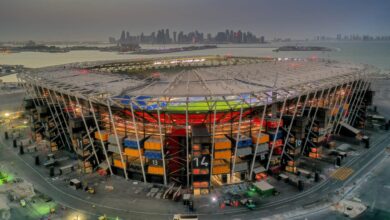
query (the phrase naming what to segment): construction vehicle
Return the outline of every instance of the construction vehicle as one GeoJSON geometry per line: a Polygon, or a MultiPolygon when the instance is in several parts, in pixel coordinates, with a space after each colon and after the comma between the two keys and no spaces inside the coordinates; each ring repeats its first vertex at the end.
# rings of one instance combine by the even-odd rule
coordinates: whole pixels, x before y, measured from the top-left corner
{"type": "Polygon", "coordinates": [[[90,194],[95,194],[96,192],[94,188],[92,187],[87,187],[87,190],[86,191],[90,194]]]}
{"type": "Polygon", "coordinates": [[[108,220],[107,216],[104,214],[103,216],[99,216],[98,219],[99,220],[108,220]]]}

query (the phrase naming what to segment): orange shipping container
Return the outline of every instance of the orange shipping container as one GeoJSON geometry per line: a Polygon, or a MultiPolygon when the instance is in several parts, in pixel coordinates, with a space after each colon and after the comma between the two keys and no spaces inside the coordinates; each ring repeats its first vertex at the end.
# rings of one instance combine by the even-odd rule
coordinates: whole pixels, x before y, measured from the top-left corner
{"type": "Polygon", "coordinates": [[[337,115],[339,111],[338,107],[336,107],[332,109],[331,114],[333,116],[337,115]]]}
{"type": "Polygon", "coordinates": [[[309,153],[309,157],[314,158],[320,158],[320,154],[319,153],[315,153],[311,152],[309,153]]]}
{"type": "Polygon", "coordinates": [[[214,154],[214,158],[217,159],[230,159],[232,155],[232,152],[229,150],[225,150],[223,151],[215,151],[214,154]]]}
{"type": "Polygon", "coordinates": [[[120,168],[124,168],[127,166],[123,163],[122,163],[120,159],[114,159],[113,162],[113,166],[120,168]]]}
{"type": "Polygon", "coordinates": [[[269,142],[269,135],[267,134],[261,133],[259,138],[257,138],[257,134],[253,135],[252,136],[252,140],[253,144],[257,144],[255,143],[261,144],[269,142]]]}
{"type": "Polygon", "coordinates": [[[164,171],[163,167],[159,166],[148,166],[148,172],[149,174],[160,175],[164,175],[164,171]]]}
{"type": "Polygon", "coordinates": [[[106,142],[104,141],[108,141],[109,133],[105,131],[101,131],[100,134],[97,130],[95,133],[95,139],[97,139],[106,142]]]}
{"type": "Polygon", "coordinates": [[[192,148],[194,149],[192,150],[200,150],[201,149],[200,145],[196,144],[194,144],[192,148]]]}
{"type": "Polygon", "coordinates": [[[200,182],[193,182],[193,187],[196,188],[205,188],[209,187],[209,183],[207,181],[204,181],[200,182]]]}
{"type": "Polygon", "coordinates": [[[224,165],[220,166],[214,166],[213,169],[213,174],[217,175],[218,174],[226,174],[230,173],[230,169],[229,165],[224,165]]]}
{"type": "Polygon", "coordinates": [[[154,139],[150,139],[146,141],[145,140],[144,147],[147,150],[161,150],[161,144],[160,140],[154,139]]]}
{"type": "MultiPolygon", "coordinates": [[[[124,149],[124,153],[126,156],[139,157],[140,155],[138,149],[126,148],[124,149]]],[[[143,154],[143,149],[141,149],[141,154],[143,154]]]]}
{"type": "Polygon", "coordinates": [[[215,150],[217,150],[230,149],[231,147],[231,141],[229,139],[225,138],[217,138],[219,139],[215,139],[215,146],[214,144],[215,150]]]}
{"type": "Polygon", "coordinates": [[[289,161],[288,162],[288,166],[294,166],[295,165],[295,161],[291,160],[289,161]]]}

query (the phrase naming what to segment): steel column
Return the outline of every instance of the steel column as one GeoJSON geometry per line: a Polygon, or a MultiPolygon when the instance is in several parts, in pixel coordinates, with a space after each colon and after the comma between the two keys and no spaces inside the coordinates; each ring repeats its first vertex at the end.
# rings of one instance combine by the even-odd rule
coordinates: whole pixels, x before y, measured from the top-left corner
{"type": "Polygon", "coordinates": [[[213,164],[215,148],[215,135],[216,119],[216,111],[217,107],[216,100],[214,102],[213,120],[212,137],[212,146],[210,160],[210,183],[212,178],[213,172],[212,174],[213,168],[213,164]]]}
{"type": "Polygon", "coordinates": [[[166,168],[165,160],[164,145],[162,134],[161,122],[160,109],[160,101],[158,98],[157,105],[158,122],[159,131],[161,146],[162,160],[163,164],[164,176],[164,185],[167,185],[166,168]]]}
{"type": "MultiPolygon", "coordinates": [[[[68,136],[65,132],[62,125],[62,128],[64,132],[65,138],[68,145],[68,146],[72,146],[73,150],[75,151],[74,145],[69,143],[69,131],[70,131],[67,120],[66,119],[64,113],[63,115],[63,110],[60,111],[62,112],[60,112],[65,124],[65,125],[67,129],[68,134],[68,136]]],[[[54,99],[52,95],[51,94],[50,90],[48,90],[48,93],[52,102],[53,103],[54,103],[54,99]]],[[[55,107],[55,111],[59,120],[60,120],[59,117],[60,117],[57,110],[56,109],[55,107]]],[[[59,102],[58,101],[57,97],[56,96],[56,101],[59,106],[61,106],[59,102]]]]}
{"type": "Polygon", "coordinates": [[[185,124],[186,128],[186,162],[187,178],[187,189],[189,186],[190,177],[189,179],[190,172],[189,169],[189,130],[188,107],[188,96],[186,99],[186,113],[185,111],[186,117],[186,126],[185,124]]]}
{"type": "Polygon", "coordinates": [[[363,84],[364,84],[360,77],[359,77],[357,82],[358,86],[356,87],[356,84],[352,92],[349,93],[346,98],[345,97],[341,103],[340,101],[340,105],[339,110],[340,108],[342,109],[341,114],[339,111],[339,116],[337,117],[336,124],[334,128],[334,130],[333,134],[336,134],[339,127],[339,124],[341,120],[344,116],[343,117],[344,111],[344,105],[349,102],[350,104],[352,100],[352,106],[354,105],[356,98],[355,92],[356,92],[356,88],[358,88],[357,90],[360,90],[363,84]]]}
{"type": "MultiPolygon", "coordinates": [[[[94,108],[92,103],[90,99],[88,100],[89,104],[92,114],[93,117],[96,125],[97,131],[101,137],[101,132],[99,126],[96,116],[94,108]]],[[[113,173],[111,165],[106,149],[102,140],[100,140],[101,146],[103,150],[104,154],[106,158],[107,163],[109,168],[110,174],[113,175],[113,173]]]]}
{"type": "Polygon", "coordinates": [[[90,131],[87,124],[85,119],[84,117],[83,108],[80,104],[79,100],[78,99],[76,95],[75,99],[76,98],[77,105],[80,106],[81,110],[81,117],[85,128],[87,133],[87,135],[93,150],[93,153],[98,164],[100,164],[96,151],[95,147],[93,142],[94,142],[91,136],[90,135],[90,131]]]}
{"type": "Polygon", "coordinates": [[[288,128],[286,136],[284,140],[283,149],[282,147],[282,152],[281,156],[283,157],[284,151],[285,153],[285,148],[287,144],[288,139],[293,125],[293,123],[295,119],[298,108],[299,103],[301,98],[301,95],[299,95],[297,102],[295,106],[293,116],[291,120],[290,124],[288,128]]]}
{"type": "MultiPolygon", "coordinates": [[[[266,101],[265,105],[264,105],[262,114],[261,118],[259,131],[257,135],[257,141],[260,138],[260,135],[263,128],[263,122],[265,118],[268,102],[266,101]]],[[[258,147],[259,143],[257,142],[256,143],[254,153],[251,164],[250,172],[249,176],[249,180],[252,180],[253,172],[255,161],[257,154],[258,147]]]]}
{"type": "MultiPolygon", "coordinates": [[[[334,122],[336,118],[337,117],[332,115],[333,110],[336,108],[336,107],[340,98],[341,101],[341,98],[337,96],[337,92],[343,88],[343,85],[339,85],[340,88],[335,90],[334,97],[332,99],[335,101],[331,101],[334,102],[333,107],[331,106],[332,104],[331,102],[329,108],[330,107],[331,107],[330,111],[331,115],[327,123],[327,130],[326,135],[332,133],[333,129],[334,122]]],[[[352,85],[354,82],[348,82],[345,86],[345,88],[348,88],[348,84],[352,85]]]]}
{"type": "Polygon", "coordinates": [[[271,160],[271,158],[273,154],[273,150],[275,145],[277,134],[279,131],[280,126],[284,112],[284,110],[286,103],[288,97],[286,95],[286,98],[284,100],[281,111],[280,110],[280,115],[277,128],[274,136],[271,149],[268,160],[266,168],[267,171],[269,169],[269,165],[271,160]]]}
{"type": "Polygon", "coordinates": [[[351,120],[351,125],[353,125],[355,121],[357,114],[360,109],[361,104],[364,99],[364,97],[372,82],[372,80],[367,79],[366,88],[365,88],[361,97],[359,100],[360,100],[357,106],[357,108],[355,108],[354,114],[353,114],[351,119],[350,122],[351,120]]]}
{"type": "Polygon", "coordinates": [[[115,122],[112,112],[109,99],[107,99],[107,106],[108,108],[111,121],[114,133],[117,144],[117,147],[119,151],[120,157],[122,164],[124,164],[123,168],[124,172],[124,173],[126,180],[128,179],[127,170],[127,164],[124,163],[123,155],[122,153],[122,149],[120,148],[120,144],[119,139],[117,133],[115,122]]]}
{"type": "MultiPolygon", "coordinates": [[[[61,131],[58,129],[60,129],[58,125],[56,120],[54,119],[56,118],[50,106],[47,98],[45,98],[47,105],[52,116],[52,119],[56,127],[56,129],[59,133],[58,134],[60,138],[61,142],[64,146],[65,148],[65,143],[62,137],[61,131]]],[[[44,92],[43,88],[41,87],[42,94],[44,92]]],[[[40,100],[41,98],[42,102],[43,104],[43,99],[41,95],[40,100]]],[[[41,93],[37,92],[38,96],[40,96],[39,94],[41,93]]],[[[69,149],[69,146],[68,147],[69,149]]]]}
{"type": "Polygon", "coordinates": [[[243,103],[241,103],[240,114],[239,118],[238,129],[236,141],[234,153],[233,157],[233,161],[230,179],[231,183],[233,181],[233,177],[235,168],[235,165],[237,154],[238,143],[240,139],[240,134],[242,118],[243,110],[243,103]]]}
{"type": "MultiPolygon", "coordinates": [[[[139,153],[139,157],[141,165],[141,168],[143,177],[145,184],[147,181],[145,171],[143,159],[141,151],[141,147],[139,141],[138,130],[138,126],[135,120],[134,110],[133,105],[133,103],[130,99],[130,109],[131,109],[133,125],[135,130],[135,134],[137,142],[138,151],[139,153]]],[[[161,147],[163,147],[162,145],[161,147]]]]}
{"type": "MultiPolygon", "coordinates": [[[[307,143],[309,139],[309,135],[310,136],[313,125],[316,118],[316,115],[318,111],[319,105],[318,100],[317,98],[316,106],[316,110],[315,108],[314,114],[312,118],[311,125],[310,125],[308,133],[305,139],[305,142],[303,148],[301,152],[301,156],[302,155],[306,148],[307,143]]],[[[320,97],[322,99],[324,93],[324,89],[322,89],[320,97]]],[[[310,113],[309,116],[310,118],[310,113]]]]}
{"type": "Polygon", "coordinates": [[[350,104],[350,108],[353,108],[353,104],[351,103],[354,103],[356,99],[356,94],[355,96],[356,91],[360,89],[363,83],[363,82],[360,77],[359,77],[354,85],[354,86],[348,94],[346,98],[345,97],[341,104],[341,101],[339,109],[341,108],[342,109],[341,114],[339,111],[339,116],[337,117],[336,124],[334,128],[334,134],[338,133],[338,129],[342,126],[339,126],[339,124],[342,118],[344,118],[344,106],[347,102],[348,103],[350,104]]]}

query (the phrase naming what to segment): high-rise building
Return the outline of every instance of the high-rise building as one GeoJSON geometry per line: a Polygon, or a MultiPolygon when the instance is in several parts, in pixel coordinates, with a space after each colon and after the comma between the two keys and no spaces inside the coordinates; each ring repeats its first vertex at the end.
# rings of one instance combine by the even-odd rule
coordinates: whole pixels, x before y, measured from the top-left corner
{"type": "Polygon", "coordinates": [[[167,29],[165,30],[164,43],[170,43],[170,38],[169,29],[167,29]]]}
{"type": "Polygon", "coordinates": [[[173,42],[176,43],[177,43],[177,39],[176,36],[177,38],[177,33],[175,30],[173,33],[173,42]]]}
{"type": "Polygon", "coordinates": [[[260,43],[265,43],[265,38],[266,37],[262,36],[260,38],[260,43]]]}

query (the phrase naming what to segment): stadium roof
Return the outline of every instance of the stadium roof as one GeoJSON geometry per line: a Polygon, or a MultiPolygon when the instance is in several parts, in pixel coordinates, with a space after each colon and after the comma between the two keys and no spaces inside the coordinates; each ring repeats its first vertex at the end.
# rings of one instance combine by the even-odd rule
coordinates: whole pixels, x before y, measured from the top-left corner
{"type": "Polygon", "coordinates": [[[95,99],[103,98],[122,99],[131,99],[145,97],[152,99],[173,99],[177,101],[203,99],[208,96],[212,99],[222,99],[227,100],[248,99],[247,95],[258,98],[257,102],[265,101],[272,91],[278,94],[277,98],[292,96],[308,91],[329,87],[351,81],[362,77],[369,72],[368,67],[360,64],[349,64],[326,60],[312,59],[233,57],[210,56],[208,57],[179,57],[136,60],[78,63],[37,69],[29,73],[18,75],[22,79],[29,82],[77,96],[95,99]]]}

